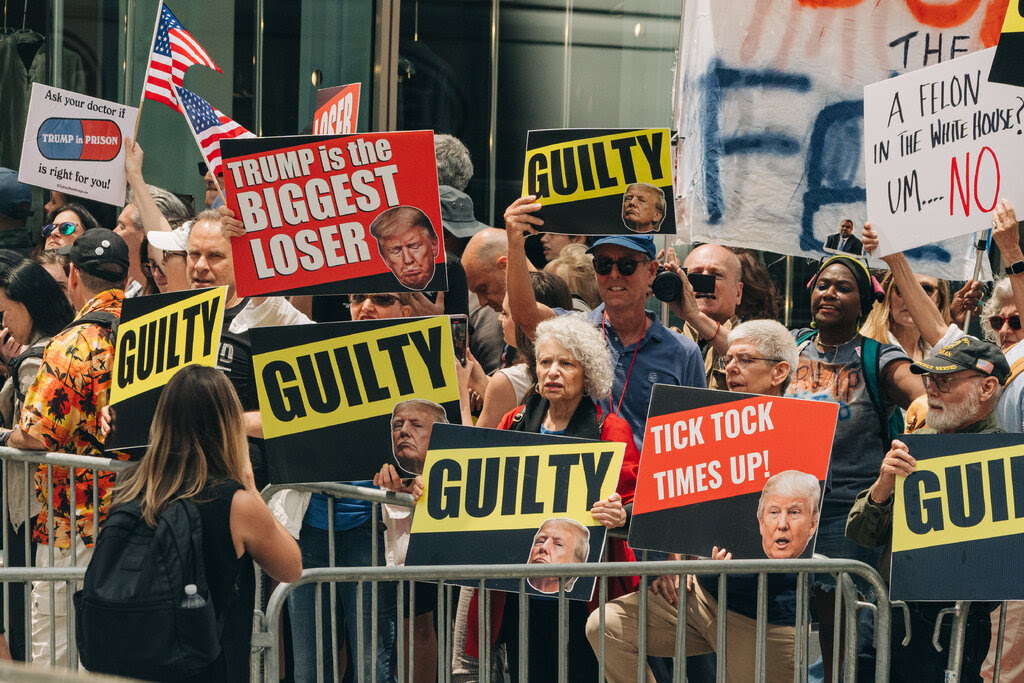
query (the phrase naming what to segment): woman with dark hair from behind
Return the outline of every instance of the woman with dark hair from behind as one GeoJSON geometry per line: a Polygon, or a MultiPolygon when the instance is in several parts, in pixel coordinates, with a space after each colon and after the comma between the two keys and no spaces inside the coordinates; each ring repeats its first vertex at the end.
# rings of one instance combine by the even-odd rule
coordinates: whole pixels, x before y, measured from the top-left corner
{"type": "MultiPolygon", "coordinates": [[[[5,445],[13,427],[17,424],[26,392],[37,376],[45,347],[51,337],[72,322],[75,312],[59,285],[41,265],[27,259],[0,274],[0,310],[3,314],[3,328],[0,332],[0,342],[12,342],[21,349],[9,363],[12,373],[0,390],[0,444],[5,445]]],[[[25,480],[28,474],[24,463],[8,462],[5,491],[2,492],[9,511],[9,538],[8,566],[26,566],[25,549],[25,534],[41,505],[34,497],[25,498],[25,480]]],[[[11,588],[9,601],[11,630],[9,641],[11,655],[16,659],[24,660],[24,592],[11,588]]]]}
{"type": "Polygon", "coordinates": [[[296,581],[303,571],[298,544],[270,512],[256,488],[249,458],[242,409],[234,390],[223,372],[207,367],[189,364],[173,376],[161,394],[150,430],[150,446],[138,464],[118,476],[111,509],[137,499],[145,522],[155,528],[162,513],[176,500],[189,499],[197,506],[202,523],[205,572],[218,623],[223,625],[220,657],[192,680],[249,681],[249,656],[255,591],[252,561],[256,561],[272,578],[284,582],[296,581]]]}

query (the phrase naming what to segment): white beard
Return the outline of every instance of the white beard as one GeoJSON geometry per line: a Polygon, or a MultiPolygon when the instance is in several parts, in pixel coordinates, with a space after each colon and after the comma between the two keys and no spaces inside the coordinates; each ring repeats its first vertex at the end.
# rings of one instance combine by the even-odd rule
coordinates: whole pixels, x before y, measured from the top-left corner
{"type": "Polygon", "coordinates": [[[927,425],[939,431],[950,432],[977,421],[977,417],[980,407],[980,399],[977,392],[971,392],[965,399],[957,404],[948,404],[940,399],[929,399],[929,407],[931,408],[933,403],[942,408],[941,413],[934,413],[930,410],[926,420],[927,425]]]}

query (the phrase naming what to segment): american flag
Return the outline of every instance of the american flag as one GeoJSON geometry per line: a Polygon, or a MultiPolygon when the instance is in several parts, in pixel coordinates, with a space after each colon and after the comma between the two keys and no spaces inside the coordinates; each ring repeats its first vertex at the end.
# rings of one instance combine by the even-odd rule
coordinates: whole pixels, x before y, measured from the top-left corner
{"type": "Polygon", "coordinates": [[[220,149],[220,140],[227,138],[246,137],[256,137],[251,132],[213,107],[201,97],[182,87],[173,86],[181,105],[178,109],[185,115],[197,143],[208,166],[216,176],[223,173],[220,149]]]}
{"type": "Polygon", "coordinates": [[[142,98],[161,102],[177,110],[178,106],[171,86],[182,86],[184,75],[188,68],[194,65],[203,65],[220,72],[221,71],[206,52],[177,19],[168,7],[161,2],[142,98]]]}

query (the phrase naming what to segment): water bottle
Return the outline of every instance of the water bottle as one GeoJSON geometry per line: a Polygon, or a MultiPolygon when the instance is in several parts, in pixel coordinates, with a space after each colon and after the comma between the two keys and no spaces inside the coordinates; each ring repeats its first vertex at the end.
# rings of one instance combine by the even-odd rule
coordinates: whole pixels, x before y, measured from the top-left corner
{"type": "Polygon", "coordinates": [[[201,608],[207,603],[198,593],[196,584],[189,584],[184,587],[185,597],[179,607],[186,608],[201,608]]]}

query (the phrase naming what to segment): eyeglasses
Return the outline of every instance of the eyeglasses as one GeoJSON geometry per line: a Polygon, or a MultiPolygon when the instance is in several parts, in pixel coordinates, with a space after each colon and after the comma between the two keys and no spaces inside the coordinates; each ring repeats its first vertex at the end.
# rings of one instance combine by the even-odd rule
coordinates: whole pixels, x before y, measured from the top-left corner
{"type": "Polygon", "coordinates": [[[762,361],[770,363],[774,363],[781,362],[780,359],[774,359],[749,356],[745,354],[739,354],[735,355],[727,354],[720,357],[720,367],[724,369],[734,360],[738,363],[741,368],[745,368],[755,361],[762,361]]]}
{"type": "Polygon", "coordinates": [[[369,299],[374,306],[379,307],[389,307],[395,304],[398,300],[397,296],[389,294],[377,294],[373,295],[359,294],[354,295],[350,295],[350,300],[349,305],[360,305],[369,299]]]}
{"type": "Polygon", "coordinates": [[[164,250],[162,253],[162,258],[161,265],[166,265],[167,259],[170,256],[179,256],[183,258],[187,258],[187,252],[183,251],[164,250]]]}
{"type": "Polygon", "coordinates": [[[1021,323],[1020,316],[1015,314],[1015,315],[1006,316],[994,315],[989,317],[988,321],[994,331],[998,331],[1001,330],[1004,324],[1009,324],[1010,329],[1015,331],[1021,329],[1021,323]]]}
{"type": "Polygon", "coordinates": [[[163,273],[162,265],[151,259],[140,262],[140,267],[144,275],[150,278],[154,277],[154,273],[158,270],[163,273]]]}
{"type": "Polygon", "coordinates": [[[957,377],[952,377],[941,375],[926,374],[920,375],[924,386],[927,391],[934,384],[940,393],[948,393],[951,389],[953,383],[969,379],[975,379],[983,375],[974,373],[957,377]]]}
{"type": "Polygon", "coordinates": [[[637,269],[639,265],[648,261],[648,259],[638,259],[622,258],[615,260],[608,257],[599,257],[593,258],[593,266],[596,273],[603,276],[610,274],[613,265],[617,267],[620,274],[625,277],[631,276],[637,269]]]}
{"type": "Polygon", "coordinates": [[[208,172],[208,167],[205,161],[197,162],[197,166],[198,172],[201,177],[205,177],[208,172]]]}
{"type": "Polygon", "coordinates": [[[74,222],[64,222],[57,224],[48,224],[42,227],[42,235],[43,239],[47,238],[56,230],[60,235],[69,236],[74,233],[77,226],[74,222]]]}
{"type": "MultiPolygon", "coordinates": [[[[924,292],[930,297],[937,291],[936,287],[928,283],[919,283],[924,292]]],[[[894,293],[898,296],[902,297],[901,293],[898,286],[894,286],[894,293]]]]}

